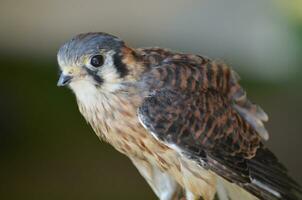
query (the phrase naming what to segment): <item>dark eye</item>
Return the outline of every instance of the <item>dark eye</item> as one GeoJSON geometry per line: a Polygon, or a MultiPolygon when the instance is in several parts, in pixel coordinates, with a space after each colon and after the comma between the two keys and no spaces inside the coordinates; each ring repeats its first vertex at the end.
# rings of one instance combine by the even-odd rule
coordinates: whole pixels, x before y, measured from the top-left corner
{"type": "Polygon", "coordinates": [[[92,57],[90,61],[90,63],[92,66],[97,68],[98,67],[102,66],[104,63],[104,57],[101,55],[96,55],[92,57]]]}

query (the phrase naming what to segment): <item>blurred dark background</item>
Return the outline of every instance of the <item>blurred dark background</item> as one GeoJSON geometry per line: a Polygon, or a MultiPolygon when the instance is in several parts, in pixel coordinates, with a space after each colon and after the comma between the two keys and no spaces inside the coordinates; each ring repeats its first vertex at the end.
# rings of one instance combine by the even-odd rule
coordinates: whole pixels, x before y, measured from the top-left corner
{"type": "Polygon", "coordinates": [[[271,136],[270,141],[266,143],[289,169],[291,175],[302,185],[302,89],[302,0],[267,0],[245,0],[159,1],[141,1],[137,0],[123,1],[90,0],[86,1],[47,1],[29,0],[25,1],[1,0],[0,5],[0,140],[0,199],[7,200],[21,199],[25,200],[78,199],[155,199],[154,195],[127,158],[118,153],[108,145],[99,141],[78,111],[74,96],[69,90],[56,87],[58,72],[55,54],[62,43],[78,33],[93,31],[104,31],[119,36],[133,47],[152,46],[159,46],[185,52],[192,52],[224,60],[239,72],[242,78],[242,85],[247,89],[250,99],[260,104],[269,115],[270,120],[267,126],[271,136]]]}

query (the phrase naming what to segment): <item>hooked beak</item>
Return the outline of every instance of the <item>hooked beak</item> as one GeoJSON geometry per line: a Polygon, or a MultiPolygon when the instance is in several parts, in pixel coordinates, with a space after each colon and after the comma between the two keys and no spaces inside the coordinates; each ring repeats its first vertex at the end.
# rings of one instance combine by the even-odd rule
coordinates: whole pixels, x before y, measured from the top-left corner
{"type": "Polygon", "coordinates": [[[60,76],[60,77],[57,83],[57,86],[61,87],[59,86],[64,86],[68,85],[71,81],[72,80],[72,76],[66,75],[65,76],[62,72],[60,76]]]}

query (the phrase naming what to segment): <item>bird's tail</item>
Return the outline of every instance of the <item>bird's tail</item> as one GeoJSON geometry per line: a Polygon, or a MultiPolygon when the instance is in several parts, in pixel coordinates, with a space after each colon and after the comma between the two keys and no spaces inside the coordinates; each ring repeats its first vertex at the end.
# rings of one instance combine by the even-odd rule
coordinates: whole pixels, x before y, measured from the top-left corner
{"type": "Polygon", "coordinates": [[[297,200],[302,199],[302,191],[300,186],[289,176],[286,168],[281,164],[273,153],[266,148],[260,146],[255,157],[247,161],[248,168],[250,169],[251,184],[246,185],[246,189],[257,196],[262,196],[267,200],[282,200],[297,200]]]}
{"type": "Polygon", "coordinates": [[[259,148],[255,157],[250,160],[247,160],[247,164],[250,172],[250,176],[251,182],[240,186],[246,190],[244,191],[239,187],[234,184],[224,180],[222,181],[224,188],[222,189],[217,186],[219,199],[222,200],[237,200],[241,199],[248,200],[254,200],[258,199],[263,200],[302,200],[302,191],[300,186],[288,175],[287,170],[278,160],[272,152],[262,146],[261,148],[259,148]]]}

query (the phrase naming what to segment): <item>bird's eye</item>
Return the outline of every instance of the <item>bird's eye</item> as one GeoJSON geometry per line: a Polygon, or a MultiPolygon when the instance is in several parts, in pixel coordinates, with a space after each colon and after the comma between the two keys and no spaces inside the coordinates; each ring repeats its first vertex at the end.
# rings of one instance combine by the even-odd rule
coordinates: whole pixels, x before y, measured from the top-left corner
{"type": "Polygon", "coordinates": [[[104,63],[104,57],[101,55],[96,55],[92,57],[90,61],[90,63],[92,66],[97,68],[98,67],[102,66],[104,63]]]}

